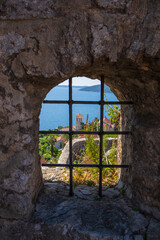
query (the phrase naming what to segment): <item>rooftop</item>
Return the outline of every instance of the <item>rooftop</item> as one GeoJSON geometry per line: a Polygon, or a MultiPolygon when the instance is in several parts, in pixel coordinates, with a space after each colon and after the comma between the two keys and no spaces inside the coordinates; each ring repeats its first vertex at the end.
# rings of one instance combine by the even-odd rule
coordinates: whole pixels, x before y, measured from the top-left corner
{"type": "Polygon", "coordinates": [[[76,117],[83,117],[83,115],[79,113],[79,114],[76,115],[76,117]]]}

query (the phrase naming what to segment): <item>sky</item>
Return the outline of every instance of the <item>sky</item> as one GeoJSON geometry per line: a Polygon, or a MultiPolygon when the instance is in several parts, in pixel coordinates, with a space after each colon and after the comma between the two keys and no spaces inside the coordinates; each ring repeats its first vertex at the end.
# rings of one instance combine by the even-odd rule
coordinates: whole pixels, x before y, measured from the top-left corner
{"type": "MultiPolygon", "coordinates": [[[[72,79],[72,85],[75,86],[91,86],[95,85],[100,84],[100,81],[96,79],[97,80],[89,79],[91,78],[81,77],[75,77],[73,78],[72,79]]],[[[68,85],[69,81],[67,80],[62,83],[58,85],[68,85]]]]}

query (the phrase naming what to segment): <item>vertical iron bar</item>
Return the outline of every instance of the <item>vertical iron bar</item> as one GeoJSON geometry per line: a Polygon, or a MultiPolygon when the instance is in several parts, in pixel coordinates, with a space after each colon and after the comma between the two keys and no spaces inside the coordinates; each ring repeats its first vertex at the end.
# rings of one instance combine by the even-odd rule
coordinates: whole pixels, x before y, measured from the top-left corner
{"type": "Polygon", "coordinates": [[[99,170],[99,196],[102,197],[102,167],[103,169],[102,165],[103,149],[103,133],[102,135],[103,131],[103,111],[104,107],[103,103],[104,99],[104,76],[101,76],[101,96],[100,107],[101,105],[100,114],[100,155],[99,170]]]}
{"type": "Polygon", "coordinates": [[[72,180],[73,176],[73,172],[72,157],[72,132],[71,134],[72,130],[72,78],[69,78],[69,146],[70,166],[69,165],[70,171],[70,188],[69,195],[72,196],[73,196],[73,182],[72,180]]]}

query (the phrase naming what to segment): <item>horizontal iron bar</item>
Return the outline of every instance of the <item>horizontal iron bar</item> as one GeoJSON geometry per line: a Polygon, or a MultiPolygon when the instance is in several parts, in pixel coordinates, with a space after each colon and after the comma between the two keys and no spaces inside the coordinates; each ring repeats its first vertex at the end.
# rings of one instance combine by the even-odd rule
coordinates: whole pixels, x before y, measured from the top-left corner
{"type": "Polygon", "coordinates": [[[73,164],[73,167],[91,167],[106,168],[127,168],[130,166],[128,165],[118,165],[104,164],[101,165],[97,164],[73,164]]]}
{"type": "Polygon", "coordinates": [[[111,105],[114,104],[118,104],[116,105],[125,104],[133,104],[133,102],[129,101],[74,101],[73,99],[72,103],[75,104],[99,104],[100,106],[100,104],[104,105],[108,104],[106,105],[111,104],[111,105]]]}
{"type": "Polygon", "coordinates": [[[42,164],[42,166],[53,167],[93,167],[102,168],[100,167],[105,168],[128,168],[131,166],[129,165],[119,165],[103,164],[102,165],[96,164],[71,164],[73,165],[67,164],[42,164]]]}
{"type": "Polygon", "coordinates": [[[74,101],[73,99],[72,103],[75,104],[100,104],[100,101],[74,101]]]}
{"type": "Polygon", "coordinates": [[[69,134],[70,131],[39,131],[39,134],[69,134]]]}
{"type": "Polygon", "coordinates": [[[120,102],[116,101],[104,101],[103,104],[118,104],[116,105],[123,104],[121,105],[125,104],[123,105],[127,104],[125,105],[131,105],[134,103],[131,101],[118,101],[120,102]]]}
{"type": "Polygon", "coordinates": [[[39,131],[39,134],[72,134],[72,135],[76,134],[80,134],[84,135],[82,134],[86,135],[84,134],[100,135],[102,134],[103,135],[113,135],[111,134],[120,135],[128,135],[133,133],[130,131],[105,131],[101,132],[97,131],[98,132],[94,131],[39,131]]]}
{"type": "Polygon", "coordinates": [[[44,100],[43,103],[46,104],[68,104],[69,102],[70,101],[64,100],[65,101],[61,100],[44,100]]]}
{"type": "Polygon", "coordinates": [[[75,134],[86,134],[101,135],[107,135],[105,134],[110,135],[116,134],[114,135],[118,134],[116,135],[121,135],[122,133],[122,135],[126,134],[127,135],[132,133],[129,131],[96,131],[98,132],[94,131],[72,131],[72,135],[75,134]]]}
{"type": "Polygon", "coordinates": [[[121,105],[126,104],[133,104],[133,102],[131,101],[77,101],[71,100],[73,101],[65,100],[44,100],[43,103],[46,104],[69,104],[71,102],[73,104],[101,104],[105,105],[108,104],[106,105],[111,104],[109,105],[115,104],[119,105],[123,104],[121,105]]]}
{"type": "Polygon", "coordinates": [[[129,135],[133,133],[130,131],[103,131],[102,134],[105,135],[110,135],[114,134],[119,135],[129,135]]]}
{"type": "Polygon", "coordinates": [[[46,164],[42,164],[42,166],[53,167],[70,167],[70,164],[50,164],[44,163],[46,164]]]}

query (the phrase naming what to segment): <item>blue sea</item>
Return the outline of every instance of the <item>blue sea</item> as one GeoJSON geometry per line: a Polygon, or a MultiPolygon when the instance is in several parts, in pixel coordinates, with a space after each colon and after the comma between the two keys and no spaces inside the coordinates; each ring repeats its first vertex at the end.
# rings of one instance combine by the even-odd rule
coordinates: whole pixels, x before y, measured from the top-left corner
{"type": "MultiPolygon", "coordinates": [[[[40,115],[40,130],[45,130],[54,129],[60,126],[64,127],[69,126],[69,108],[68,104],[44,104],[43,102],[40,115]]],[[[95,118],[96,117],[100,118],[100,105],[73,104],[73,111],[72,113],[73,117],[72,122],[73,120],[73,126],[77,125],[76,124],[76,114],[78,114],[79,113],[83,115],[83,121],[85,124],[87,115],[88,113],[88,118],[91,123],[95,118]]],[[[84,91],[80,91],[81,87],[82,88],[86,86],[74,86],[72,87],[73,95],[73,100],[86,101],[99,101],[100,99],[100,92],[84,91]]],[[[46,100],[68,100],[69,98],[69,90],[68,86],[57,86],[51,90],[47,95],[45,99],[46,100]]],[[[110,93],[106,93],[106,97],[108,101],[118,101],[118,100],[115,95],[111,92],[110,93]]],[[[108,117],[104,107],[104,116],[108,117]]]]}

